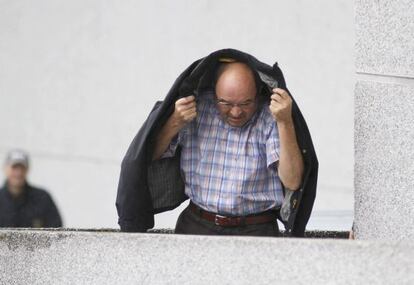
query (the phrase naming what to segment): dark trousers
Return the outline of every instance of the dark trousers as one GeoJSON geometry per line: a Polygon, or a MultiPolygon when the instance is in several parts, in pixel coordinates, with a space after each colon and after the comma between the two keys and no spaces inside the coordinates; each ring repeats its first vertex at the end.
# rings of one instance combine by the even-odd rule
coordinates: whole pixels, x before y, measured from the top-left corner
{"type": "Polygon", "coordinates": [[[206,235],[227,235],[250,236],[262,236],[277,237],[279,234],[279,230],[278,225],[276,220],[269,223],[246,225],[234,227],[225,227],[217,225],[215,223],[205,220],[193,213],[187,206],[179,216],[176,224],[175,231],[176,234],[183,234],[206,235]]]}

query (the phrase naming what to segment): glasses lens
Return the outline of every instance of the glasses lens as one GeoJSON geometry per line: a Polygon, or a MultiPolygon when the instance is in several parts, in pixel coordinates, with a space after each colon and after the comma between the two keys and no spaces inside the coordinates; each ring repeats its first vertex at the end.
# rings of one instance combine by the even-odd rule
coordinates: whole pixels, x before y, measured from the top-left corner
{"type": "Polygon", "coordinates": [[[249,101],[241,103],[232,103],[225,101],[221,100],[217,100],[217,104],[222,107],[228,109],[232,108],[237,106],[243,109],[247,109],[253,106],[253,105],[255,101],[249,101]]]}

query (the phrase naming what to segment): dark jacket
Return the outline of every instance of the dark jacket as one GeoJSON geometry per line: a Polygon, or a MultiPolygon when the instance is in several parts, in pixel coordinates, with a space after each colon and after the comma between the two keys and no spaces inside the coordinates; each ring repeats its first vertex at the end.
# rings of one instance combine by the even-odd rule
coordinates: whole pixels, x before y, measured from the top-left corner
{"type": "Polygon", "coordinates": [[[17,198],[13,198],[7,188],[7,183],[0,190],[0,227],[34,227],[38,228],[55,227],[61,227],[62,223],[61,218],[55,205],[49,194],[44,190],[32,186],[26,183],[22,195],[17,198]]]}
{"type": "MultiPolygon", "coordinates": [[[[177,99],[198,93],[202,89],[211,87],[215,72],[222,58],[231,58],[247,64],[253,70],[258,83],[260,95],[270,100],[271,88],[278,87],[288,91],[282,72],[276,62],[273,67],[259,61],[251,55],[232,49],[222,49],[194,62],[178,77],[163,101],[156,104],[130,145],[122,162],[116,204],[119,217],[119,224],[122,231],[144,232],[154,226],[154,214],[170,210],[175,208],[188,198],[184,193],[184,184],[181,177],[179,151],[175,157],[162,159],[152,162],[156,134],[165,123],[174,110],[174,104],[177,99]]],[[[296,103],[293,98],[292,113],[298,144],[302,152],[305,166],[301,189],[294,191],[285,190],[285,201],[280,212],[280,219],[284,224],[287,232],[295,236],[303,236],[305,228],[311,213],[316,193],[318,163],[311,137],[304,119],[296,103]]]]}

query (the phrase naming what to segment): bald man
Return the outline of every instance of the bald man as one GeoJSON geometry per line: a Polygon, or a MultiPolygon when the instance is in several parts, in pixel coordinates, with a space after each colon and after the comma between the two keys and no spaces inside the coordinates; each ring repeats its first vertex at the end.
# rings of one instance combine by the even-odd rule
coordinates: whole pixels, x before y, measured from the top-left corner
{"type": "Polygon", "coordinates": [[[181,169],[185,185],[185,193],[190,199],[190,205],[180,214],[174,232],[183,234],[279,236],[279,231],[276,219],[277,210],[281,207],[283,200],[283,187],[293,190],[300,188],[304,166],[297,142],[291,113],[292,99],[284,89],[274,88],[269,100],[258,94],[258,87],[252,70],[242,62],[221,63],[217,71],[214,89],[197,94],[197,101],[194,95],[176,100],[174,111],[158,135],[153,160],[174,156],[177,148],[181,146],[181,169]]]}

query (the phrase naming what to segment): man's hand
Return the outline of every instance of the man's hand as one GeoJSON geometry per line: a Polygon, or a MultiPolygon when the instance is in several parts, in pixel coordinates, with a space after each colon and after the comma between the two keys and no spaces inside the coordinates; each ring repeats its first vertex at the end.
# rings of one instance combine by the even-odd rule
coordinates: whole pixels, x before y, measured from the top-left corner
{"type": "Polygon", "coordinates": [[[186,97],[178,99],[175,104],[175,109],[171,117],[171,123],[176,127],[179,129],[183,128],[186,124],[192,121],[196,116],[197,115],[196,110],[196,104],[195,97],[191,95],[191,96],[186,97]]]}
{"type": "Polygon", "coordinates": [[[281,123],[284,122],[291,122],[292,118],[291,114],[292,106],[292,100],[289,94],[285,90],[278,88],[273,88],[273,93],[271,97],[271,102],[269,107],[272,115],[276,121],[281,123]]]}
{"type": "Polygon", "coordinates": [[[189,96],[180,99],[176,101],[175,106],[174,112],[169,118],[166,123],[162,128],[160,132],[157,137],[156,144],[154,150],[153,156],[153,160],[160,158],[165,151],[172,140],[186,124],[192,121],[197,115],[196,110],[196,102],[194,96],[189,96]]]}

